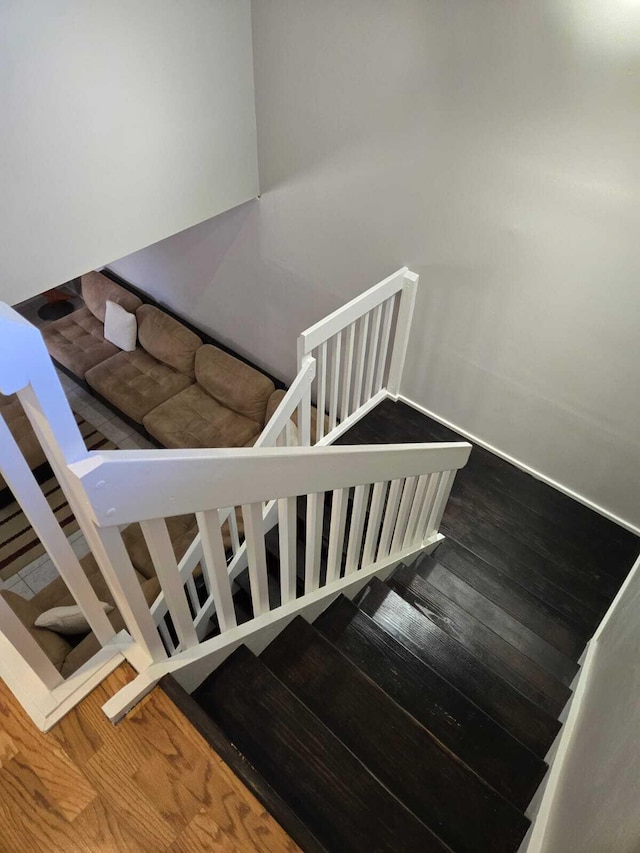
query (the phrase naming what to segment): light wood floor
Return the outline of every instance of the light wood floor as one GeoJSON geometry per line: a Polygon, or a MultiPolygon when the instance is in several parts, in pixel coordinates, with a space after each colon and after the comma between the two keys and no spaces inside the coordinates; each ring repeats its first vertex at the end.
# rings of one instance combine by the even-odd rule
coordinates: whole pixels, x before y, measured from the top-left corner
{"type": "Polygon", "coordinates": [[[4,683],[0,681],[0,849],[5,853],[100,851],[194,853],[209,851],[297,851],[296,845],[191,726],[165,694],[157,688],[123,721],[114,727],[100,710],[107,698],[134,675],[129,666],[122,666],[75,710],[46,735],[35,728],[4,683]]]}

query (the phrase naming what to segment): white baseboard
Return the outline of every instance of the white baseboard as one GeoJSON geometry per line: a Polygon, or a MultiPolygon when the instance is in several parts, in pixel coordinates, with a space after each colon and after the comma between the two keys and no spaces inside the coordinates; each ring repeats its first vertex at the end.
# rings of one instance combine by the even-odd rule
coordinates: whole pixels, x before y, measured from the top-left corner
{"type": "Polygon", "coordinates": [[[532,824],[519,849],[519,853],[542,853],[550,817],[561,782],[563,770],[572,747],[587,693],[590,678],[597,652],[598,644],[592,639],[587,648],[586,655],[575,685],[575,691],[569,702],[568,715],[546,758],[550,766],[548,773],[542,784],[542,795],[536,794],[527,812],[527,816],[532,820],[532,824]]]}
{"type": "Polygon", "coordinates": [[[571,498],[620,526],[635,534],[640,536],[640,527],[618,516],[569,488],[540,472],[518,459],[502,451],[498,448],[484,441],[473,434],[422,406],[401,393],[397,399],[452,430],[460,434],[475,444],[480,446],[571,498]]]}

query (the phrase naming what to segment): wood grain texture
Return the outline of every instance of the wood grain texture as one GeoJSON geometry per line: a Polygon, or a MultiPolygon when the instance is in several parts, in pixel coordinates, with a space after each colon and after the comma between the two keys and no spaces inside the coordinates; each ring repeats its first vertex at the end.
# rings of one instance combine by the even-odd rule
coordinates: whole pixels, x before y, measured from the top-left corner
{"type": "Polygon", "coordinates": [[[537,597],[519,583],[469,551],[449,537],[437,547],[431,558],[459,577],[479,592],[502,608],[504,612],[509,613],[571,659],[577,662],[585,647],[585,642],[577,625],[561,615],[547,600],[537,597]]]}
{"type": "Polygon", "coordinates": [[[472,654],[462,645],[384,584],[374,578],[357,600],[358,606],[384,630],[442,676],[507,730],[539,756],[543,758],[560,728],[560,724],[472,654]]]}
{"type": "Polygon", "coordinates": [[[388,851],[394,853],[398,851],[446,851],[448,847],[380,784],[326,726],[276,678],[245,646],[238,648],[196,691],[195,698],[224,730],[231,741],[251,762],[269,784],[276,789],[310,830],[329,851],[388,851]]]}
{"type": "Polygon", "coordinates": [[[465,581],[429,556],[426,556],[411,567],[411,571],[420,576],[429,584],[437,589],[505,640],[513,645],[564,684],[570,686],[578,668],[577,663],[562,653],[544,639],[508,613],[465,581]]]}
{"type": "Polygon", "coordinates": [[[453,601],[419,576],[413,576],[410,568],[403,567],[388,581],[388,585],[475,655],[493,669],[525,695],[553,716],[558,715],[571,695],[569,688],[503,638],[479,619],[453,601]]]}
{"type": "Polygon", "coordinates": [[[294,851],[298,848],[183,716],[163,691],[156,689],[118,726],[111,725],[100,706],[134,676],[133,670],[123,665],[47,735],[37,731],[4,683],[0,681],[0,812],[2,853],[96,851],[115,853],[157,853],[161,851],[294,851]]]}
{"type": "Polygon", "coordinates": [[[341,597],[315,621],[314,626],[370,678],[439,740],[448,749],[496,790],[520,808],[526,808],[546,771],[547,765],[434,670],[422,662],[405,647],[396,641],[345,597],[341,597]]]}
{"type": "Polygon", "coordinates": [[[466,767],[458,757],[447,749],[425,728],[303,619],[298,616],[261,655],[260,659],[351,751],[388,789],[447,844],[460,853],[474,853],[478,850],[509,852],[517,848],[528,827],[528,822],[521,813],[466,767]],[[461,800],[465,805],[465,821],[458,821],[461,800]]]}

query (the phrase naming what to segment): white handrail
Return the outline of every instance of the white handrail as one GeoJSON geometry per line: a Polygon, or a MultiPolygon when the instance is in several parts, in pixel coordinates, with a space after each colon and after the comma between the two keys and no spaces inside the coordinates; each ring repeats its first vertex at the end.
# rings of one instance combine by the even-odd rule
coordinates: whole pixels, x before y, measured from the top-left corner
{"type": "Polygon", "coordinates": [[[466,464],[471,446],[466,442],[446,443],[358,446],[243,449],[113,450],[94,453],[89,460],[69,466],[69,474],[86,494],[95,524],[99,527],[122,525],[136,521],[185,514],[229,505],[238,506],[297,495],[314,493],[363,484],[427,473],[458,469],[466,464]]]}

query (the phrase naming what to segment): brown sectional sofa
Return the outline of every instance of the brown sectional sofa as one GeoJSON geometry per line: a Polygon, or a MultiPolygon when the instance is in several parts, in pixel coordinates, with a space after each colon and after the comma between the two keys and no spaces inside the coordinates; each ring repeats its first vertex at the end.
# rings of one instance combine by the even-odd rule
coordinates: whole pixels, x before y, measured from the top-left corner
{"type": "MultiPolygon", "coordinates": [[[[199,336],[156,306],[144,303],[134,294],[97,272],[82,277],[81,290],[86,306],[44,328],[43,336],[52,357],[125,417],[143,427],[156,442],[169,448],[252,446],[284,395],[267,376],[213,345],[203,343],[199,336]],[[110,299],[136,315],[138,326],[138,347],[132,352],[121,351],[103,338],[106,299],[110,299]]],[[[76,603],[59,577],[29,601],[10,591],[0,592],[64,676],[70,675],[99,649],[93,633],[72,637],[63,636],[54,631],[34,627],[35,620],[46,610],[76,603]]],[[[161,590],[139,524],[132,524],[123,531],[123,538],[149,605],[161,590]]],[[[0,397],[0,409],[33,469],[46,460],[17,397],[0,397]]],[[[181,559],[197,532],[195,516],[187,515],[166,519],[177,560],[181,559]]],[[[93,557],[90,553],[80,562],[100,600],[115,604],[93,557]]],[[[116,608],[108,616],[117,631],[125,626],[116,608]]],[[[230,533],[226,524],[222,531],[225,548],[230,549],[230,533]]],[[[238,532],[243,533],[242,516],[237,512],[238,532]]]]}
{"type": "Polygon", "coordinates": [[[118,347],[104,339],[105,308],[107,299],[117,303],[133,314],[142,305],[142,301],[136,296],[99,273],[91,272],[81,278],[81,293],[85,306],[45,327],[42,333],[49,352],[54,359],[75,375],[82,378],[89,369],[115,355],[119,352],[118,347]]]}

